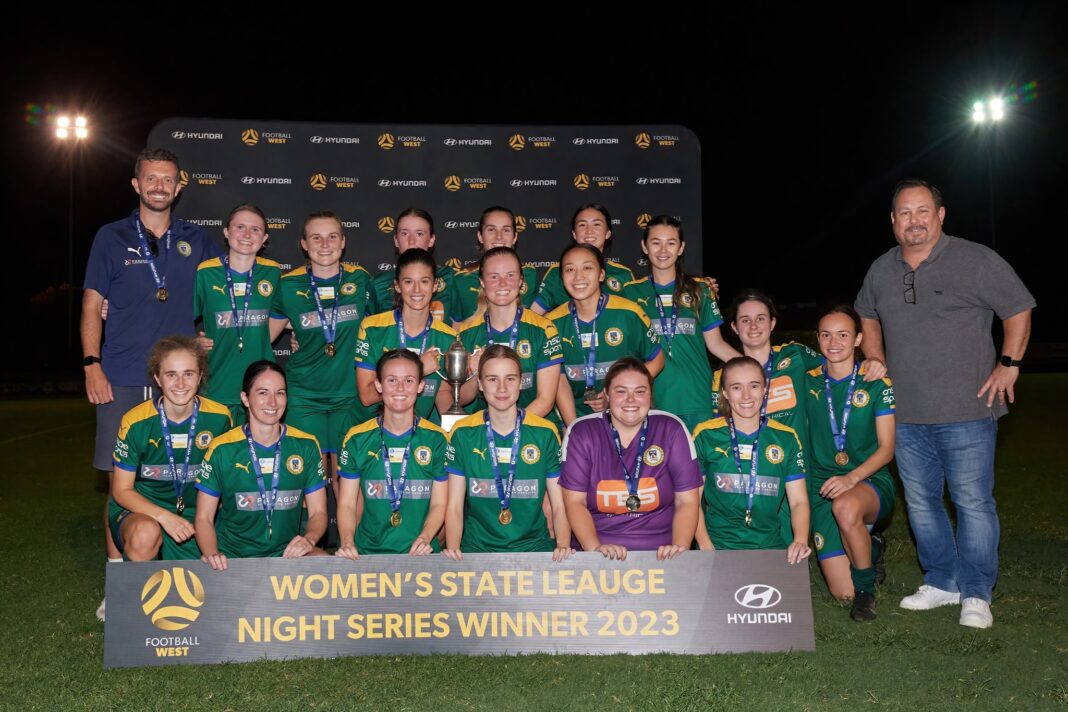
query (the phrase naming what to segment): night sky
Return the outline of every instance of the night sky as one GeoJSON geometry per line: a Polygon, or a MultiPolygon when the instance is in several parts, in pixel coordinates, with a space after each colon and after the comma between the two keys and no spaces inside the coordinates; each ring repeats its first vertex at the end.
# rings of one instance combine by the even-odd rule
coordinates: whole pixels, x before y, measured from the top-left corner
{"type": "Polygon", "coordinates": [[[42,369],[79,371],[80,349],[67,357],[65,281],[67,273],[67,160],[47,128],[24,122],[26,102],[82,109],[93,118],[93,138],[75,162],[75,284],[80,286],[91,239],[98,226],[127,214],[137,204],[129,184],[132,161],[154,123],[168,116],[385,123],[593,124],[676,123],[690,127],[702,141],[705,273],[718,276],[726,303],[740,286],[761,286],[785,306],[781,328],[810,328],[813,305],[852,300],[871,261],[894,244],[888,218],[890,191],[899,178],[920,176],[942,188],[947,204],[946,232],[994,246],[1013,265],[1037,298],[1035,342],[1066,342],[1062,276],[1068,255],[1061,225],[1068,186],[1065,89],[1068,64],[1068,13],[1055,4],[975,3],[933,12],[925,5],[885,4],[814,10],[808,5],[785,13],[774,3],[750,3],[746,9],[695,15],[660,4],[616,20],[619,11],[554,13],[529,3],[512,6],[524,19],[469,20],[456,4],[440,17],[375,15],[359,4],[346,5],[361,21],[347,20],[329,5],[316,5],[313,19],[255,4],[224,12],[173,3],[167,17],[127,10],[104,31],[97,16],[9,15],[1,32],[4,69],[2,155],[8,266],[2,285],[10,333],[21,347],[2,350],[0,365],[6,372],[42,369]],[[1038,97],[1011,106],[996,134],[978,129],[970,120],[972,102],[1034,81],[1038,97]]]}

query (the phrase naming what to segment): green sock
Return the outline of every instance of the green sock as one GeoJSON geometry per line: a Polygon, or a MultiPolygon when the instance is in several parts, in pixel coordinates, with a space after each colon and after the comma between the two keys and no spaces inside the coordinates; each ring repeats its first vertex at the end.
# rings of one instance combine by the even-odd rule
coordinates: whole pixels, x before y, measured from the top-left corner
{"type": "Polygon", "coordinates": [[[874,587],[876,574],[874,567],[869,567],[864,569],[860,569],[850,566],[852,580],[856,591],[861,591],[874,592],[874,587]]]}

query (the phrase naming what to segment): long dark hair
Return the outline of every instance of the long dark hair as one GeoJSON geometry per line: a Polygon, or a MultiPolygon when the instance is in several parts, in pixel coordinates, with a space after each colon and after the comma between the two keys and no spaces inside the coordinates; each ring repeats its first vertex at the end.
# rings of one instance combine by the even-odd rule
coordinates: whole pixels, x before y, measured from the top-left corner
{"type": "MultiPolygon", "coordinates": [[[[683,255],[679,254],[675,264],[675,288],[673,296],[673,304],[682,303],[691,308],[696,314],[700,313],[702,294],[701,283],[684,272],[683,255]]],[[[685,240],[682,222],[672,216],[662,214],[651,219],[645,227],[642,238],[642,243],[646,244],[653,227],[665,226],[675,230],[681,245],[685,245],[685,240]]]]}

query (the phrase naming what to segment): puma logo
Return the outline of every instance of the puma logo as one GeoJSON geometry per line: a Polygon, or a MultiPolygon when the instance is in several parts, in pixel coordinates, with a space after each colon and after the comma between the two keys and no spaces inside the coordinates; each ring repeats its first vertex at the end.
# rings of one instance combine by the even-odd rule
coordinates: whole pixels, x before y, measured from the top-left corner
{"type": "Polygon", "coordinates": [[[813,389],[809,389],[809,394],[813,396],[816,400],[819,400],[820,396],[819,392],[813,389]]]}
{"type": "Polygon", "coordinates": [[[635,301],[640,304],[647,306],[648,304],[648,299],[646,298],[639,298],[635,301]]]}
{"type": "Polygon", "coordinates": [[[223,288],[217,285],[212,285],[212,290],[216,290],[220,292],[221,294],[225,295],[228,293],[223,288]]]}
{"type": "Polygon", "coordinates": [[[560,336],[561,340],[562,341],[568,344],[574,348],[574,344],[572,339],[568,337],[564,337],[560,336]]]}
{"type": "Polygon", "coordinates": [[[726,457],[730,457],[731,453],[728,449],[719,447],[715,447],[713,451],[720,453],[726,457]]]}
{"type": "Polygon", "coordinates": [[[310,299],[310,294],[311,290],[310,289],[305,291],[298,290],[297,289],[296,294],[300,296],[304,296],[306,299],[310,299]]]}
{"type": "Polygon", "coordinates": [[[159,440],[151,438],[147,440],[154,446],[152,447],[158,448],[159,446],[159,440]]]}
{"type": "Polygon", "coordinates": [[[472,448],[473,452],[478,454],[485,462],[485,451],[477,448],[472,448]]]}
{"type": "Polygon", "coordinates": [[[237,462],[236,461],[235,466],[245,471],[246,473],[251,474],[251,473],[248,466],[244,464],[237,462]]]}
{"type": "Polygon", "coordinates": [[[126,247],[127,251],[132,252],[140,257],[141,255],[141,249],[140,247],[134,248],[130,247],[126,247]]]}
{"type": "Polygon", "coordinates": [[[380,459],[380,455],[378,452],[369,450],[368,449],[367,454],[375,459],[380,459]]]}

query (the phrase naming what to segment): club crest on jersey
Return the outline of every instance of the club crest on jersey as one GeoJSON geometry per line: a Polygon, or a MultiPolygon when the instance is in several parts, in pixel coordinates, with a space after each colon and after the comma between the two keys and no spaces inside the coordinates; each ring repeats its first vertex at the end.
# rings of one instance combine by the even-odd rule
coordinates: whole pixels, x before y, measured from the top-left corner
{"type": "Polygon", "coordinates": [[[303,459],[298,455],[293,455],[286,460],[286,465],[287,469],[291,474],[298,475],[303,471],[304,465],[303,459]]]}
{"type": "Polygon", "coordinates": [[[688,293],[684,292],[680,297],[680,302],[683,306],[688,308],[693,306],[693,300],[692,296],[688,293]]]}
{"type": "Polygon", "coordinates": [[[646,465],[653,467],[662,463],[664,459],[664,451],[658,445],[651,445],[644,451],[643,460],[646,465]]]}
{"type": "Polygon", "coordinates": [[[519,340],[516,345],[516,351],[520,357],[525,358],[529,358],[531,354],[531,343],[527,340],[519,340]]]}
{"type": "Polygon", "coordinates": [[[853,395],[852,404],[856,407],[865,407],[870,402],[870,398],[868,392],[863,390],[856,390],[853,395]]]}
{"type": "Polygon", "coordinates": [[[205,430],[197,433],[194,440],[196,447],[202,450],[206,449],[210,444],[213,437],[210,431],[205,430]]]}
{"type": "Polygon", "coordinates": [[[521,458],[526,464],[533,465],[540,459],[540,451],[538,447],[532,444],[528,444],[523,447],[521,451],[521,458]]]}
{"type": "Polygon", "coordinates": [[[622,284],[618,278],[610,277],[605,281],[610,290],[615,292],[619,292],[622,288],[622,284]]]}
{"type": "Polygon", "coordinates": [[[784,357],[779,363],[776,368],[781,371],[787,369],[791,363],[791,359],[788,357],[784,357]]]}
{"type": "Polygon", "coordinates": [[[443,278],[437,277],[434,284],[434,293],[436,294],[444,291],[446,286],[443,278]]]}
{"type": "Polygon", "coordinates": [[[528,293],[529,289],[527,282],[524,280],[521,284],[520,289],[520,293],[521,295],[525,295],[528,293]]]}
{"type": "Polygon", "coordinates": [[[822,534],[818,532],[814,532],[814,543],[817,551],[821,551],[824,547],[825,543],[825,540],[822,534]]]}
{"type": "Polygon", "coordinates": [[[341,286],[340,290],[341,294],[346,295],[350,295],[355,294],[357,288],[354,283],[346,283],[341,286]]]}
{"type": "Polygon", "coordinates": [[[257,290],[263,297],[268,297],[272,294],[273,290],[273,286],[271,282],[267,280],[260,280],[257,284],[257,290]]]}
{"type": "Polygon", "coordinates": [[[611,346],[617,346],[622,343],[624,336],[622,331],[616,327],[611,327],[605,333],[605,341],[611,346]]]}
{"type": "Polygon", "coordinates": [[[421,446],[415,449],[414,454],[415,460],[421,465],[426,466],[430,464],[432,457],[432,453],[429,447],[425,446],[421,446]]]}
{"type": "Polygon", "coordinates": [[[784,458],[784,451],[780,446],[772,444],[767,447],[765,451],[765,456],[767,460],[773,464],[778,464],[782,462],[784,458]]]}
{"type": "Polygon", "coordinates": [[[188,257],[191,255],[192,251],[191,245],[187,242],[183,240],[179,240],[176,244],[177,251],[184,257],[188,257]]]}

